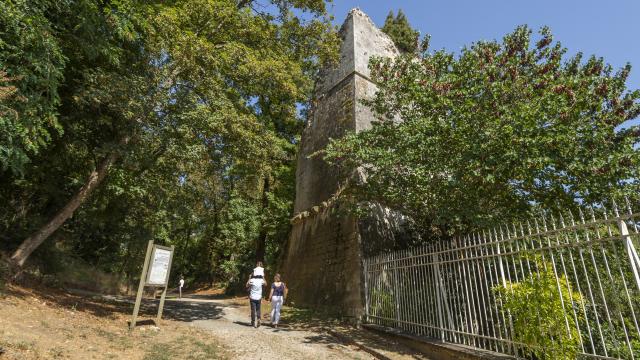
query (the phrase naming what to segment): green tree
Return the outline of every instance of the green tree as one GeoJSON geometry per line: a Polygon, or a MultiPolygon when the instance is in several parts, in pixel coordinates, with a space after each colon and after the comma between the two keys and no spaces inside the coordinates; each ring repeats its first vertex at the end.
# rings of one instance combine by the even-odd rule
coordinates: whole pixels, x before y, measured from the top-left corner
{"type": "Polygon", "coordinates": [[[637,146],[640,133],[638,126],[621,129],[621,125],[640,114],[640,90],[628,91],[625,85],[631,65],[616,71],[601,58],[592,57],[584,61],[581,53],[563,60],[566,50],[558,43],[553,43],[549,29],[543,27],[538,41],[532,44],[531,31],[523,26],[504,37],[502,42],[479,42],[463,49],[458,57],[444,51],[426,52],[419,58],[407,55],[394,60],[376,59],[371,62],[372,77],[379,85],[379,92],[369,104],[380,119],[371,130],[348,136],[331,144],[326,151],[325,159],[341,167],[346,178],[357,166],[364,170],[366,182],[352,182],[350,194],[358,201],[365,200],[376,201],[402,212],[414,219],[426,234],[448,235],[456,231],[466,231],[525,216],[535,205],[549,209],[573,207],[580,202],[594,202],[620,195],[636,196],[640,177],[640,151],[637,146]],[[390,119],[404,119],[401,123],[390,119]]]}
{"type": "Polygon", "coordinates": [[[30,157],[46,146],[51,139],[52,134],[59,134],[62,130],[57,118],[57,107],[59,103],[58,87],[62,79],[66,59],[55,36],[55,28],[46,16],[47,12],[56,11],[59,5],[54,2],[17,0],[0,2],[0,67],[13,82],[19,93],[12,97],[1,100],[3,109],[9,108],[13,111],[0,111],[0,172],[10,171],[14,174],[21,174],[30,157]]]}
{"type": "Polygon", "coordinates": [[[398,10],[398,14],[394,16],[393,11],[390,11],[381,30],[392,38],[397,48],[402,52],[407,53],[417,53],[418,49],[419,32],[412,27],[402,10],[398,10]]]}
{"type": "MultiPolygon", "coordinates": [[[[51,190],[43,197],[44,201],[57,201],[43,204],[46,210],[41,213],[46,220],[39,224],[32,222],[13,235],[29,231],[34,231],[20,244],[11,257],[14,264],[21,266],[32,251],[61,226],[103,181],[109,169],[121,155],[139,124],[154,116],[152,109],[143,99],[152,89],[154,82],[149,79],[149,58],[140,46],[145,24],[141,11],[133,11],[131,3],[125,2],[96,4],[92,1],[64,2],[41,2],[44,16],[37,19],[21,19],[28,28],[30,22],[34,22],[34,28],[38,29],[38,21],[47,22],[54,31],[42,35],[55,42],[66,61],[61,71],[65,82],[43,81],[57,93],[59,98],[55,105],[52,116],[63,132],[60,136],[51,139],[47,153],[32,158],[33,164],[24,177],[6,178],[8,186],[17,188],[7,195],[15,199],[25,194],[19,191],[24,185],[31,190],[51,190]],[[61,170],[65,171],[56,175],[66,179],[73,178],[73,182],[64,184],[57,189],[32,187],[38,180],[54,182],[49,178],[61,170]],[[36,175],[29,182],[20,181],[30,175],[36,175]]],[[[26,112],[18,109],[18,117],[23,122],[26,112]]],[[[50,56],[40,51],[36,55],[46,59],[50,56]]],[[[23,77],[18,83],[26,81],[27,77],[23,77]]]]}
{"type": "MultiPolygon", "coordinates": [[[[61,2],[56,11],[47,11],[45,19],[56,29],[55,38],[65,59],[64,80],[57,88],[60,100],[56,109],[63,134],[53,137],[46,152],[34,155],[23,176],[3,176],[0,182],[3,203],[0,213],[1,235],[14,245],[19,236],[27,237],[13,254],[14,263],[23,264],[31,252],[52,234],[90,260],[107,262],[114,269],[127,269],[126,258],[139,252],[150,237],[160,242],[179,242],[179,248],[202,256],[203,266],[211,268],[218,255],[228,249],[215,250],[215,243],[225,235],[222,222],[242,204],[267,211],[244,211],[243,225],[258,223],[268,250],[283,232],[266,213],[286,218],[294,194],[281,192],[292,182],[281,168],[289,168],[302,122],[297,108],[308,101],[317,67],[334,56],[338,40],[325,12],[325,1],[311,0],[298,2],[209,0],[149,4],[135,1],[99,2],[88,0],[79,2],[61,2]],[[293,14],[294,8],[306,15],[304,19],[293,14]],[[111,252],[118,255],[111,258],[102,255],[111,252]]],[[[242,256],[257,249],[257,235],[247,240],[251,247],[241,247],[242,256]]],[[[225,257],[237,259],[235,252],[225,257]]]]}

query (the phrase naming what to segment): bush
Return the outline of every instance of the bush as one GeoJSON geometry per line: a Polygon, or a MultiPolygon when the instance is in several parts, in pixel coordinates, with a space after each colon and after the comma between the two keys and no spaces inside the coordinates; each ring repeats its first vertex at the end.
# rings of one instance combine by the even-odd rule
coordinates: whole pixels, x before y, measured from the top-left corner
{"type": "Polygon", "coordinates": [[[371,314],[375,314],[377,316],[385,318],[394,318],[396,312],[394,306],[395,302],[394,299],[393,294],[388,291],[374,289],[371,293],[371,298],[373,303],[371,306],[371,314]]]}
{"type": "Polygon", "coordinates": [[[563,276],[557,280],[551,264],[544,262],[538,258],[534,260],[538,270],[538,276],[534,272],[529,279],[515,283],[507,283],[507,287],[499,286],[494,287],[494,291],[502,300],[502,309],[511,316],[513,325],[513,341],[523,343],[526,347],[521,355],[539,359],[575,359],[580,352],[580,332],[572,314],[571,305],[580,304],[583,300],[580,293],[573,291],[569,281],[563,276]],[[565,319],[569,322],[568,329],[565,319]],[[560,295],[557,289],[559,283],[560,295]]]}

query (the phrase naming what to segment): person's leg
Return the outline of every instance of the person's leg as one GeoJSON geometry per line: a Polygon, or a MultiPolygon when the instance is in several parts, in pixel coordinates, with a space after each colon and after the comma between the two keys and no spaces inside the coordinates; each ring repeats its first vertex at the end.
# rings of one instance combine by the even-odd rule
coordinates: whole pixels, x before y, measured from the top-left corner
{"type": "Polygon", "coordinates": [[[280,318],[281,308],[283,304],[283,297],[281,296],[277,296],[276,299],[274,306],[274,321],[276,326],[279,322],[280,318]]]}
{"type": "Polygon", "coordinates": [[[270,299],[271,301],[270,307],[271,305],[270,320],[271,324],[274,324],[275,320],[274,319],[276,306],[275,303],[276,297],[274,296],[270,299]]]}
{"type": "Polygon", "coordinates": [[[254,300],[250,300],[251,314],[251,325],[254,326],[255,326],[256,322],[256,316],[255,318],[256,310],[256,305],[254,300]]]}
{"type": "Polygon", "coordinates": [[[256,300],[256,308],[257,318],[256,316],[257,321],[256,323],[258,328],[260,326],[261,314],[261,298],[260,300],[256,300]]]}

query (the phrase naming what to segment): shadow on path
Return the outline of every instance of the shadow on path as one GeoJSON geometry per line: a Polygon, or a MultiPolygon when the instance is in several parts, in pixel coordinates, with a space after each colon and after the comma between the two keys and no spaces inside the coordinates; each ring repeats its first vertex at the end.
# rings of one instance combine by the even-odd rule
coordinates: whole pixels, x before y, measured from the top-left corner
{"type": "MultiPolygon", "coordinates": [[[[95,316],[115,319],[117,314],[132,316],[135,298],[130,296],[103,295],[77,289],[63,290],[41,287],[31,288],[27,290],[11,287],[5,292],[12,296],[23,297],[36,296],[60,307],[75,311],[87,312],[95,316]]],[[[224,307],[236,307],[232,304],[224,305],[204,299],[200,300],[183,299],[179,300],[167,299],[164,305],[163,318],[183,322],[191,322],[199,320],[213,320],[221,318],[224,307]]],[[[137,324],[149,318],[156,318],[160,299],[143,298],[138,316],[137,324]]]]}
{"type": "Polygon", "coordinates": [[[234,324],[240,325],[248,327],[253,327],[253,325],[251,323],[247,321],[248,322],[238,321],[233,321],[234,324]]]}
{"type": "MultiPolygon", "coordinates": [[[[167,319],[184,322],[190,322],[198,320],[213,320],[221,318],[223,310],[223,307],[214,303],[206,302],[184,301],[166,301],[164,307],[163,316],[167,319]]],[[[155,308],[157,312],[157,303],[155,308]]]]}
{"type": "Polygon", "coordinates": [[[230,297],[228,295],[222,294],[183,294],[183,298],[198,300],[222,300],[227,299],[230,297]]]}
{"type": "MultiPolygon", "coordinates": [[[[175,299],[169,299],[165,300],[163,312],[163,318],[176,321],[185,322],[189,322],[207,320],[216,320],[222,318],[225,308],[235,308],[239,306],[233,304],[229,304],[211,301],[213,297],[207,296],[203,296],[196,299],[190,296],[189,298],[175,299]]],[[[147,299],[142,300],[140,312],[141,316],[154,316],[158,313],[159,299],[147,299]]],[[[133,305],[133,298],[120,299],[133,305]]]]}

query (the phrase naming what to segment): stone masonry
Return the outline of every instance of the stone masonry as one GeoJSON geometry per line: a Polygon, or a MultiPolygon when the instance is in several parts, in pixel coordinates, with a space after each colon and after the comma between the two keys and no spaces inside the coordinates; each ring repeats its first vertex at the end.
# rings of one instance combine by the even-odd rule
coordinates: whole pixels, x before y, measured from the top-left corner
{"type": "Polygon", "coordinates": [[[312,115],[303,133],[297,162],[296,185],[296,196],[292,229],[284,255],[281,271],[290,291],[289,297],[296,305],[317,308],[357,320],[362,313],[364,301],[362,297],[362,253],[372,248],[373,244],[393,238],[393,229],[398,229],[398,218],[386,209],[371,204],[371,215],[366,219],[359,219],[340,211],[335,195],[339,187],[338,178],[323,160],[308,156],[324,148],[331,139],[343,136],[350,131],[361,131],[370,127],[374,116],[361,100],[372,96],[377,88],[371,80],[368,65],[371,56],[394,57],[398,55],[398,51],[390,38],[376,27],[369,17],[358,9],[350,11],[340,31],[342,40],[339,63],[334,67],[324,69],[316,86],[312,115]]]}

